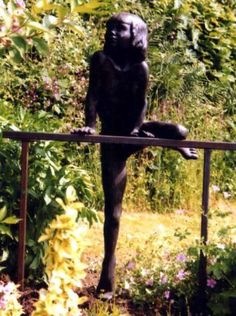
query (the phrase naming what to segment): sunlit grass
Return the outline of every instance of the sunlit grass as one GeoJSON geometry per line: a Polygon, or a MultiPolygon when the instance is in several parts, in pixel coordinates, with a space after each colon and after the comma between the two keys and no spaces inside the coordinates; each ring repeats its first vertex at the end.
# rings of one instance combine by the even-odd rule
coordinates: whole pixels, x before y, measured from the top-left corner
{"type": "MultiPolygon", "coordinates": [[[[157,235],[160,240],[173,239],[178,232],[186,235],[182,242],[179,242],[179,247],[189,246],[197,240],[200,240],[200,231],[201,211],[187,210],[177,210],[170,214],[161,214],[146,212],[126,212],[124,209],[121,220],[120,234],[117,249],[117,263],[127,261],[127,255],[131,256],[135,253],[136,247],[144,245],[149,238],[153,235],[157,235]],[[127,248],[129,249],[128,254],[127,253],[127,248]]],[[[209,214],[209,235],[208,239],[212,241],[217,241],[219,231],[223,228],[230,226],[235,222],[236,208],[236,202],[230,202],[223,200],[215,200],[212,204],[209,214]]],[[[103,251],[103,235],[102,222],[96,224],[90,229],[88,237],[91,245],[87,250],[89,257],[102,257],[103,251]]],[[[236,241],[236,229],[231,229],[231,238],[236,241]]]]}

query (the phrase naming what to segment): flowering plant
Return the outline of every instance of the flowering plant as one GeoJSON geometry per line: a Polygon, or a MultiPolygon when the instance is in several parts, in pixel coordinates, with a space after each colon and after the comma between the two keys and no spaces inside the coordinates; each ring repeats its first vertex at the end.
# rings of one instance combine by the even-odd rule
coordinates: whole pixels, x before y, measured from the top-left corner
{"type": "Polygon", "coordinates": [[[36,309],[31,316],[39,316],[43,315],[52,316],[56,315],[61,316],[67,315],[69,316],[80,315],[80,311],[78,305],[83,303],[87,299],[83,297],[81,298],[73,291],[77,288],[81,286],[81,281],[85,275],[84,270],[85,266],[81,261],[82,252],[86,244],[84,236],[85,235],[86,227],[83,222],[77,222],[78,213],[84,205],[76,200],[77,198],[75,190],[72,186],[68,186],[66,194],[66,205],[61,199],[57,199],[57,202],[64,208],[64,214],[55,216],[56,217],[46,229],[44,234],[40,237],[39,241],[42,242],[47,241],[47,245],[44,258],[45,268],[45,272],[47,277],[48,289],[41,289],[39,293],[40,295],[38,302],[35,305],[36,309]]]}
{"type": "Polygon", "coordinates": [[[205,245],[198,239],[190,243],[186,240],[187,234],[181,234],[178,229],[174,236],[165,232],[154,234],[147,240],[144,247],[138,246],[135,252],[135,256],[129,257],[124,266],[121,266],[122,277],[119,286],[119,294],[123,296],[128,297],[141,306],[148,306],[151,308],[170,315],[181,313],[188,310],[194,313],[197,306],[198,285],[199,255],[201,251],[207,256],[207,276],[206,291],[208,302],[208,308],[215,315],[230,315],[235,313],[231,306],[235,306],[236,298],[235,292],[236,284],[236,274],[235,265],[236,257],[235,244],[232,238],[235,230],[235,226],[225,227],[222,229],[220,229],[216,235],[212,237],[212,240],[205,245]]]}
{"type": "Polygon", "coordinates": [[[20,295],[18,291],[17,287],[13,282],[9,282],[5,284],[3,281],[0,281],[0,315],[3,316],[10,316],[14,315],[15,316],[19,316],[23,314],[23,310],[21,305],[18,301],[18,299],[20,295]]]}
{"type": "Polygon", "coordinates": [[[63,2],[48,0],[41,1],[41,0],[27,2],[23,0],[10,0],[8,1],[0,0],[0,47],[1,53],[0,57],[5,57],[14,62],[21,62],[25,57],[26,53],[30,52],[32,49],[36,51],[41,55],[46,55],[49,49],[48,44],[55,38],[58,28],[63,27],[77,33],[79,36],[83,36],[84,33],[78,13],[93,13],[97,8],[102,6],[101,2],[91,0],[87,3],[88,1],[78,0],[63,4],[63,2]]]}

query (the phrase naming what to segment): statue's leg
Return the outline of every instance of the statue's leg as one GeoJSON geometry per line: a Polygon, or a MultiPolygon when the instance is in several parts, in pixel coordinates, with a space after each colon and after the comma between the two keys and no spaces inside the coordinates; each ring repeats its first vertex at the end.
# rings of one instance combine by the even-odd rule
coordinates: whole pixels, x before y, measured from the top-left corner
{"type": "MultiPolygon", "coordinates": [[[[188,130],[183,126],[179,124],[175,124],[167,122],[151,121],[150,122],[146,122],[142,125],[141,129],[148,132],[152,134],[157,138],[162,138],[171,139],[182,140],[186,139],[186,138],[188,134],[188,130]]],[[[195,148],[186,148],[183,147],[179,148],[172,148],[175,150],[179,151],[185,159],[197,159],[198,157],[197,153],[195,148]]]]}
{"type": "Polygon", "coordinates": [[[104,257],[100,279],[97,289],[97,293],[108,292],[114,292],[115,265],[116,264],[115,251],[119,232],[120,218],[122,210],[122,201],[126,185],[126,161],[120,158],[118,151],[114,150],[115,146],[107,145],[103,145],[101,152],[102,175],[102,179],[105,203],[104,242],[104,257]]]}

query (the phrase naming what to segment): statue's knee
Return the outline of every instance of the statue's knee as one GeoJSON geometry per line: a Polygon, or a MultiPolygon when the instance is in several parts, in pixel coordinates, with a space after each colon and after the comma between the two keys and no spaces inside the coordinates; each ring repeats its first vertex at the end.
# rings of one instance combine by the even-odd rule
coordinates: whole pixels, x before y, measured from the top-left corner
{"type": "Polygon", "coordinates": [[[120,218],[121,214],[119,212],[118,214],[114,214],[111,218],[112,226],[116,226],[115,227],[119,226],[120,222],[120,218]]]}
{"type": "Polygon", "coordinates": [[[182,125],[178,124],[176,127],[177,131],[177,135],[179,139],[186,139],[186,138],[188,134],[188,129],[182,125]]]}
{"type": "Polygon", "coordinates": [[[109,224],[109,227],[115,228],[119,227],[120,222],[121,212],[115,212],[112,214],[108,214],[110,215],[106,216],[106,220],[108,226],[109,224]]]}

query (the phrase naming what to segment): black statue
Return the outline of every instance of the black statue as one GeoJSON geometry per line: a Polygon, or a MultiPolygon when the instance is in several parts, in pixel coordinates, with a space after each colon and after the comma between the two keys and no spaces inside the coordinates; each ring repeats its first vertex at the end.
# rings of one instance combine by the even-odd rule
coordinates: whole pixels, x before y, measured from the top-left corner
{"type": "MultiPolygon", "coordinates": [[[[96,117],[97,113],[101,122],[101,134],[105,135],[134,136],[164,138],[182,140],[186,138],[188,132],[186,128],[180,125],[156,121],[144,122],[144,118],[146,110],[146,92],[148,81],[148,68],[145,58],[147,47],[147,27],[143,20],[137,16],[129,13],[120,13],[112,16],[108,21],[106,31],[104,49],[93,54],[91,61],[89,86],[86,100],[85,117],[85,127],[76,129],[72,133],[89,134],[95,134],[96,117]]],[[[101,154],[102,180],[105,202],[104,243],[105,253],[100,280],[96,292],[114,292],[115,252],[118,236],[123,197],[126,184],[126,161],[130,155],[143,148],[143,146],[115,144],[101,144],[101,154]]],[[[197,159],[196,149],[184,148],[177,149],[186,159],[197,159]]]]}

